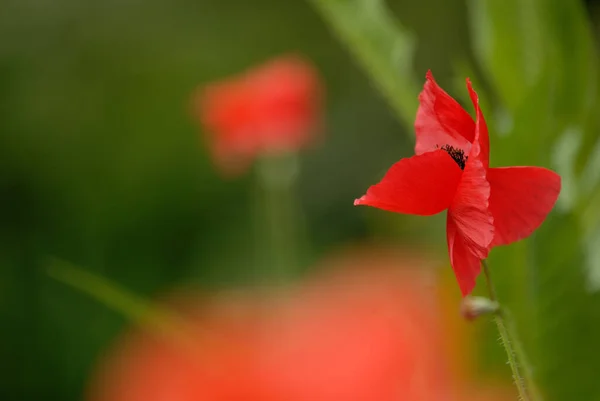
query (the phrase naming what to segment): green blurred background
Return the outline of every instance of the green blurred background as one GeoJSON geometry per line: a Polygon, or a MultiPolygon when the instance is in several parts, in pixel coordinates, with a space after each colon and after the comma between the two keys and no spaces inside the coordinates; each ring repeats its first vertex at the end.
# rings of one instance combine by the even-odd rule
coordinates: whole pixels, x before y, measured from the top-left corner
{"type": "MultiPolygon", "coordinates": [[[[148,297],[178,283],[199,283],[207,288],[245,284],[256,267],[254,174],[227,181],[217,175],[189,111],[190,96],[196,87],[238,72],[281,53],[295,50],[309,57],[319,69],[326,87],[326,130],[321,144],[302,153],[297,196],[305,217],[303,250],[298,261],[304,270],[328,250],[356,240],[399,241],[424,247],[445,258],[443,216],[425,219],[354,208],[351,203],[395,161],[412,153],[412,121],[403,121],[378,90],[382,85],[373,69],[363,70],[352,55],[368,54],[369,43],[385,43],[390,37],[376,15],[361,14],[359,4],[369,7],[367,0],[296,1],[264,0],[109,0],[102,2],[66,0],[3,0],[0,9],[0,400],[79,399],[94,359],[128,321],[115,311],[49,278],[42,269],[51,255],[72,262],[148,297]],[[373,34],[374,41],[358,44],[313,4],[329,3],[339,19],[373,34]]],[[[511,305],[543,385],[555,400],[600,400],[600,383],[596,383],[600,345],[600,302],[591,268],[600,264],[597,218],[599,213],[597,107],[596,28],[600,19],[595,2],[559,1],[388,1],[389,12],[403,27],[393,35],[409,34],[417,47],[405,50],[410,74],[400,68],[397,77],[419,88],[429,67],[441,84],[458,97],[465,98],[464,76],[472,75],[492,124],[492,165],[530,164],[556,168],[564,178],[563,206],[533,239],[495,253],[490,263],[509,267],[498,273],[499,296],[511,305]]],[[[482,362],[505,370],[502,352],[491,333],[482,362]]]]}

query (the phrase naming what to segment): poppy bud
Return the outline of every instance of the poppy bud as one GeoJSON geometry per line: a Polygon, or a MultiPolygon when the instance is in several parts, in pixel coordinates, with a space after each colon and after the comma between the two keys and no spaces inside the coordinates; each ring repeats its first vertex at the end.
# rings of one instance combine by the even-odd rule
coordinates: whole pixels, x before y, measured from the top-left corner
{"type": "Polygon", "coordinates": [[[478,317],[482,315],[495,313],[499,311],[499,304],[496,302],[484,297],[472,296],[464,297],[461,304],[461,314],[465,319],[470,320],[474,320],[478,317]]]}

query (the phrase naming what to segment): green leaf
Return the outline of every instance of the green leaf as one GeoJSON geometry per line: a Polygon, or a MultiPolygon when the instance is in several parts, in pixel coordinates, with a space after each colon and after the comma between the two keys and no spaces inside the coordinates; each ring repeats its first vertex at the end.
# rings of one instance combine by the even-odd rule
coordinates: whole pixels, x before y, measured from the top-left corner
{"type": "Polygon", "coordinates": [[[597,373],[600,368],[600,359],[591,356],[600,354],[600,294],[588,292],[587,275],[584,269],[586,255],[578,217],[572,214],[558,215],[546,223],[546,229],[535,239],[536,277],[537,281],[536,290],[536,343],[535,364],[541,386],[545,391],[548,400],[597,400],[600,393],[600,384],[597,378],[597,373]]]}
{"type": "Polygon", "coordinates": [[[556,120],[555,133],[574,123],[583,124],[592,110],[598,93],[597,74],[597,60],[589,22],[582,4],[578,2],[555,0],[509,0],[505,1],[487,0],[470,0],[471,33],[476,57],[503,106],[513,113],[520,109],[527,100],[532,89],[539,90],[540,85],[544,85],[549,92],[552,116],[556,120]]]}
{"type": "Polygon", "coordinates": [[[413,68],[413,61],[415,49],[415,41],[412,35],[393,18],[391,13],[382,0],[310,0],[316,10],[329,25],[362,66],[370,75],[380,91],[384,94],[402,122],[408,126],[412,126],[417,108],[417,99],[420,88],[414,75],[413,68]]]}
{"type": "Polygon", "coordinates": [[[515,0],[498,1],[494,0],[471,0],[468,2],[471,21],[471,35],[476,56],[480,64],[504,105],[513,110],[519,106],[529,91],[539,79],[546,57],[543,44],[542,16],[535,1],[527,0],[523,1],[515,0]]]}
{"type": "Polygon", "coordinates": [[[104,278],[83,269],[76,267],[65,261],[57,259],[52,259],[46,269],[48,275],[54,279],[85,293],[114,310],[119,312],[136,323],[141,324],[154,333],[160,335],[189,350],[197,349],[197,341],[191,333],[181,317],[160,305],[155,304],[133,294],[104,278]]]}

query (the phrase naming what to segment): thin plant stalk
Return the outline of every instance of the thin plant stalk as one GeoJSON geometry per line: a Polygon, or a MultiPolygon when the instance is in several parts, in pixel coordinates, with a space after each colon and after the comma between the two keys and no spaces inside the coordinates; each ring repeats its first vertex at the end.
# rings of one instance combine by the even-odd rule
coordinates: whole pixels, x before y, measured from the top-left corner
{"type": "Polygon", "coordinates": [[[287,283],[297,272],[300,219],[298,207],[296,202],[295,189],[299,168],[296,154],[263,156],[258,165],[257,174],[257,180],[259,192],[257,223],[260,237],[257,243],[263,256],[260,265],[261,269],[259,273],[268,283],[278,285],[287,283]]]}
{"type": "MultiPolygon", "coordinates": [[[[511,369],[514,382],[518,391],[520,400],[525,401],[540,401],[540,398],[535,387],[530,369],[523,349],[522,348],[516,332],[512,325],[504,307],[501,307],[494,316],[494,320],[498,329],[500,335],[500,339],[505,349],[508,359],[508,363],[511,369]]],[[[491,277],[487,261],[483,260],[481,262],[488,290],[490,300],[494,302],[498,302],[494,286],[491,277]]]]}

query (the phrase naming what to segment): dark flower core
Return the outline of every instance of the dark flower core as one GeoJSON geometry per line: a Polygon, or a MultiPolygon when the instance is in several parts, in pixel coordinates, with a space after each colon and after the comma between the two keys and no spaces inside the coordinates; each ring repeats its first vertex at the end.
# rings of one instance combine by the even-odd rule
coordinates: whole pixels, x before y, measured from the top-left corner
{"type": "Polygon", "coordinates": [[[464,170],[466,162],[467,162],[468,158],[462,149],[455,148],[449,145],[444,145],[441,149],[447,152],[458,165],[461,169],[462,170],[464,170]]]}

